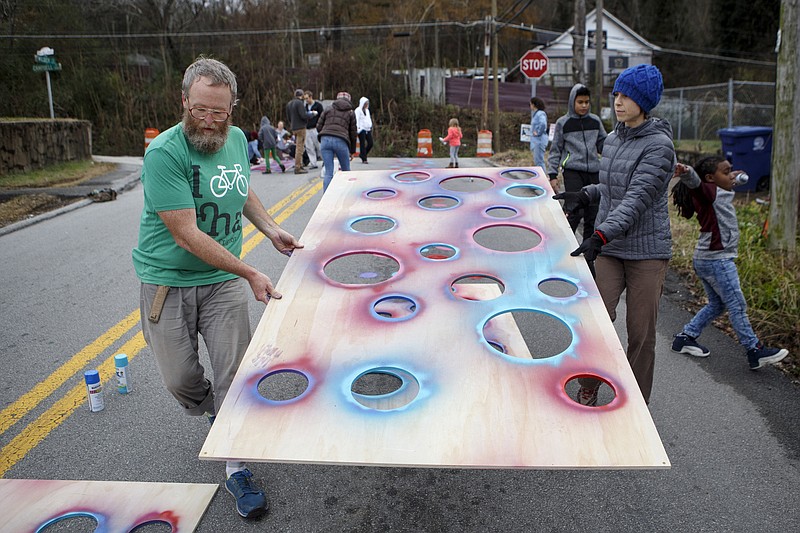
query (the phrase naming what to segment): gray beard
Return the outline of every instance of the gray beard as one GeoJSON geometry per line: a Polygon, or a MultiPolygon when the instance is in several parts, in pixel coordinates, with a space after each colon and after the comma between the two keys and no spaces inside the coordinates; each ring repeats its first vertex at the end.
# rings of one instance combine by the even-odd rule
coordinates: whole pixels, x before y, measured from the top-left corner
{"type": "Polygon", "coordinates": [[[184,110],[182,125],[184,133],[190,143],[198,152],[210,154],[218,152],[224,145],[227,139],[230,125],[230,121],[215,123],[218,128],[216,132],[210,135],[205,133],[194,118],[188,112],[188,110],[184,110]]]}

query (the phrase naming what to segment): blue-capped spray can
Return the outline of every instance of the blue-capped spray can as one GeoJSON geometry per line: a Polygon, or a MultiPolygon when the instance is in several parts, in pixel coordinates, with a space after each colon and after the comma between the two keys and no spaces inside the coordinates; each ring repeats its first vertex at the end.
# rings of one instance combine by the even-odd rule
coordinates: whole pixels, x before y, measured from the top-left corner
{"type": "Polygon", "coordinates": [[[102,393],[102,385],[100,379],[99,372],[96,370],[89,370],[84,373],[84,376],[87,390],[89,410],[92,412],[97,412],[104,409],[104,401],[102,393]]]}
{"type": "Polygon", "coordinates": [[[132,391],[127,355],[122,353],[115,355],[115,360],[117,387],[119,394],[126,394],[132,391]]]}

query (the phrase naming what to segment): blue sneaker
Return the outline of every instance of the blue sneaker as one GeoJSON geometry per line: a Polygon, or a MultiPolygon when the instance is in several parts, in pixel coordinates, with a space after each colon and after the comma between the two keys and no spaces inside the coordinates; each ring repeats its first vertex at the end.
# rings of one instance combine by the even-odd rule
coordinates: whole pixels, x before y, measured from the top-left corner
{"type": "Polygon", "coordinates": [[[751,370],[756,370],[767,364],[773,364],[778,362],[785,358],[788,354],[788,350],[766,347],[760,342],[756,347],[752,348],[747,351],[747,355],[749,366],[751,370]]]}
{"type": "Polygon", "coordinates": [[[678,353],[684,353],[699,357],[708,357],[710,354],[710,350],[700,344],[692,337],[684,333],[680,333],[675,335],[671,350],[678,353]]]}
{"type": "Polygon", "coordinates": [[[242,517],[249,518],[255,518],[263,515],[267,512],[268,506],[264,492],[256,488],[251,482],[252,474],[247,468],[241,471],[233,473],[227,480],[225,484],[227,490],[236,500],[236,505],[237,511],[242,517]]]}

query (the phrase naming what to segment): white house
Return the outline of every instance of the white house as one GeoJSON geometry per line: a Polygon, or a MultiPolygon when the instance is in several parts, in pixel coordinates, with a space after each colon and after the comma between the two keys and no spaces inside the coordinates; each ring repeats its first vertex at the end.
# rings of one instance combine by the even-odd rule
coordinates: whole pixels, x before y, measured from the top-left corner
{"type": "MultiPolygon", "coordinates": [[[[649,42],[607,11],[603,10],[603,24],[604,44],[603,59],[604,85],[609,85],[621,71],[628,67],[640,64],[651,64],[653,52],[662,49],[649,42]]],[[[548,72],[539,80],[545,84],[552,84],[558,87],[570,87],[574,84],[572,75],[573,39],[574,25],[548,44],[540,48],[549,58],[548,72]]],[[[596,9],[586,15],[585,58],[585,70],[588,80],[592,80],[595,72],[596,54],[593,46],[596,24],[596,9]]]]}

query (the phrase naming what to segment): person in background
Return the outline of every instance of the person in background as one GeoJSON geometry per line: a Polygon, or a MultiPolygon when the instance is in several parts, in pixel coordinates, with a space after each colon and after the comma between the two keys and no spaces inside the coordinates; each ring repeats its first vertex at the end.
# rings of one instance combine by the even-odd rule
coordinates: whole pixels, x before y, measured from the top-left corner
{"type": "Polygon", "coordinates": [[[545,158],[545,151],[549,141],[547,127],[547,116],[545,110],[545,102],[540,98],[534,97],[530,99],[531,117],[531,128],[530,149],[532,153],[533,161],[533,165],[542,168],[547,174],[547,162],[545,158]]]}
{"type": "Polygon", "coordinates": [[[287,132],[286,128],[285,130],[285,125],[283,121],[278,121],[277,125],[275,129],[276,133],[276,141],[279,141],[284,138],[284,137],[287,132]]]}
{"type": "MultiPolygon", "coordinates": [[[[561,168],[564,181],[564,190],[568,192],[576,192],[585,186],[598,183],[598,174],[600,167],[600,159],[607,133],[599,117],[589,112],[590,106],[590,91],[583,84],[577,84],[571,89],[568,106],[568,112],[557,120],[549,155],[548,170],[553,189],[557,190],[557,175],[561,168]]],[[[598,205],[593,203],[580,209],[571,203],[564,208],[572,214],[569,222],[573,233],[583,219],[582,239],[588,239],[594,232],[598,205]]]]}
{"type": "MultiPolygon", "coordinates": [[[[595,230],[571,255],[583,255],[590,264],[595,260],[595,280],[602,299],[612,321],[616,320],[616,309],[622,294],[626,290],[626,305],[627,357],[645,402],[650,401],[655,363],[656,326],[659,302],[672,249],[667,193],[676,163],[671,128],[667,121],[649,115],[659,101],[663,90],[663,81],[659,69],[652,65],[637,65],[622,72],[614,83],[614,109],[618,122],[614,130],[604,142],[599,174],[599,184],[586,185],[578,192],[566,191],[553,197],[563,200],[577,212],[594,203],[600,202],[595,230]]],[[[579,377],[580,386],[576,398],[579,403],[592,406],[597,405],[599,380],[579,377]]]]}
{"type": "Polygon", "coordinates": [[[309,161],[309,168],[316,169],[318,160],[321,159],[321,150],[316,127],[319,116],[324,110],[322,104],[314,99],[312,92],[307,90],[304,94],[306,111],[308,115],[306,126],[306,130],[305,151],[308,155],[309,161]]]}
{"type": "Polygon", "coordinates": [[[730,162],[719,156],[711,156],[700,160],[694,168],[678,163],[674,175],[682,180],[672,190],[673,202],[679,207],[681,215],[688,219],[696,213],[700,226],[700,234],[693,258],[694,269],[704,286],[708,302],[674,338],[672,348],[674,352],[703,357],[710,355],[710,350],[696,341],[705,328],[727,308],[731,323],[740,343],[745,348],[749,369],[756,370],[767,364],[777,363],[789,355],[787,350],[764,346],[753,330],[746,313],[747,304],[741,289],[737,267],[734,260],[738,255],[739,232],[736,211],[733,205],[734,194],[733,189],[738,183],[737,178],[742,172],[733,172],[730,162]]]}
{"type": "Polygon", "coordinates": [[[368,155],[373,146],[373,136],[372,134],[373,124],[369,108],[369,99],[366,97],[362,97],[359,102],[359,106],[355,111],[355,115],[360,146],[360,150],[359,155],[363,164],[368,164],[368,155]]]}
{"type": "Polygon", "coordinates": [[[352,107],[350,94],[346,92],[339,92],[331,107],[326,110],[320,115],[317,125],[317,129],[319,136],[324,167],[323,176],[323,186],[326,191],[333,177],[334,167],[333,158],[337,158],[341,170],[350,171],[350,161],[354,154],[357,135],[356,119],[352,107]]]}
{"type": "Polygon", "coordinates": [[[263,173],[271,173],[271,159],[275,160],[278,164],[282,172],[285,172],[285,168],[278,154],[277,143],[277,133],[266,116],[263,116],[260,124],[260,129],[258,133],[258,138],[264,150],[265,169],[263,173]]]}
{"type": "Polygon", "coordinates": [[[304,174],[308,172],[304,168],[303,159],[306,131],[306,127],[307,115],[304,103],[304,92],[301,88],[294,91],[294,98],[287,104],[286,109],[287,119],[289,123],[289,127],[293,135],[296,146],[295,155],[295,165],[294,174],[304,174]]]}
{"type": "MultiPolygon", "coordinates": [[[[143,336],[154,357],[164,385],[189,416],[207,416],[212,425],[251,339],[247,287],[260,303],[281,298],[269,277],[241,260],[243,215],[271,241],[276,250],[286,255],[303,246],[272,219],[251,187],[246,138],[240,128],[231,128],[231,114],[237,101],[236,77],[224,63],[201,56],[185,70],[182,86],[183,120],[153,139],[144,157],[141,178],[144,196],[138,243],[131,256],[140,284],[140,300],[143,336]],[[206,346],[214,381],[213,386],[201,364],[198,346],[201,335],[206,346]],[[217,186],[221,175],[232,186],[217,186]]],[[[250,519],[267,513],[266,494],[253,483],[251,473],[240,460],[226,461],[226,489],[235,499],[238,514],[250,519]]]]}
{"type": "Polygon", "coordinates": [[[452,118],[449,122],[448,131],[446,137],[438,139],[444,144],[449,145],[450,157],[450,162],[447,168],[458,168],[458,153],[463,135],[457,118],[452,118]]]}

